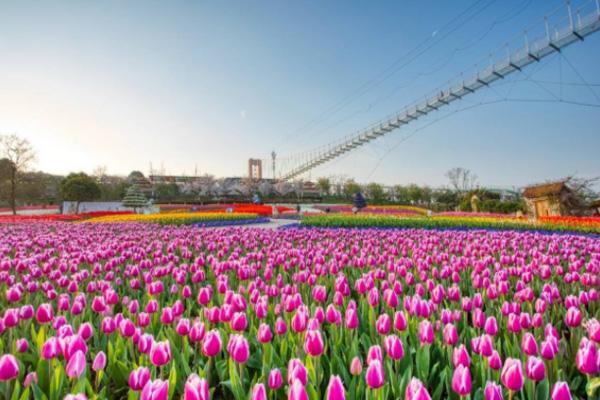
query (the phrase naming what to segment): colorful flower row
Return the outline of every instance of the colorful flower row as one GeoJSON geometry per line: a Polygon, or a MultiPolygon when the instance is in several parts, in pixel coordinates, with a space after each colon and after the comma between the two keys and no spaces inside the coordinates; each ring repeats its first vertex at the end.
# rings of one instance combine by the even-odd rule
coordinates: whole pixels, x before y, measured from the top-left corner
{"type": "MultiPolygon", "coordinates": [[[[402,205],[369,205],[360,211],[363,213],[382,214],[413,215],[427,215],[428,210],[424,208],[414,206],[402,205]]],[[[324,211],[328,210],[333,213],[350,213],[353,209],[353,205],[349,204],[335,204],[331,205],[315,205],[314,208],[324,211]]]]}
{"type": "Polygon", "coordinates": [[[0,223],[40,222],[66,222],[79,221],[88,219],[108,216],[110,217],[134,214],[132,211],[96,211],[92,212],[89,212],[77,214],[53,214],[31,215],[4,215],[0,216],[0,223]]]}
{"type": "Polygon", "coordinates": [[[296,211],[292,209],[284,206],[260,205],[248,203],[233,203],[231,204],[219,204],[197,205],[160,205],[160,211],[169,213],[174,212],[178,213],[185,212],[224,212],[231,211],[235,213],[251,213],[263,216],[272,216],[275,208],[279,214],[296,211]]]}
{"type": "Polygon", "coordinates": [[[421,217],[386,216],[370,214],[349,215],[345,214],[319,214],[306,216],[301,222],[303,226],[324,227],[343,227],[348,228],[369,227],[392,228],[416,228],[437,229],[460,228],[485,229],[535,230],[562,231],[573,231],[587,233],[600,233],[600,224],[583,222],[579,223],[540,219],[536,220],[519,218],[477,217],[449,217],[443,216],[421,217]]]}
{"type": "Polygon", "coordinates": [[[109,216],[94,218],[84,221],[86,223],[110,223],[131,222],[135,223],[139,222],[150,223],[177,225],[197,223],[209,221],[224,221],[241,220],[256,219],[258,214],[248,213],[235,213],[213,212],[201,212],[189,213],[168,213],[146,214],[137,214],[109,216]]]}

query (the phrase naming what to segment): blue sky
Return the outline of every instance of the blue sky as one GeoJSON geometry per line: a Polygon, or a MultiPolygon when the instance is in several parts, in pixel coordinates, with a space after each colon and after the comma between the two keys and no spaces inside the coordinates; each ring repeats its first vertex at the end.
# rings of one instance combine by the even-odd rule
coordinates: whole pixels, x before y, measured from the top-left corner
{"type": "MultiPolygon", "coordinates": [[[[292,164],[290,157],[351,134],[403,108],[461,73],[484,64],[490,53],[517,39],[527,26],[543,27],[543,15],[565,3],[561,0],[460,0],[452,1],[293,1],[201,1],[0,2],[0,133],[16,133],[29,139],[38,152],[36,168],[58,173],[80,170],[91,172],[96,166],[105,165],[110,173],[125,174],[136,168],[148,173],[150,162],[172,174],[210,173],[219,176],[244,175],[249,157],[267,158],[273,149],[280,153],[282,169],[292,164]],[[416,58],[414,48],[428,48],[416,58]]],[[[555,99],[600,105],[597,66],[600,59],[600,34],[594,35],[536,66],[427,119],[407,127],[312,172],[308,177],[347,176],[362,182],[444,185],[446,170],[458,165],[474,170],[483,185],[518,186],[572,174],[600,177],[600,108],[559,102],[555,99]],[[533,98],[536,102],[514,102],[533,98]]],[[[595,3],[582,0],[575,5],[595,3]]]]}

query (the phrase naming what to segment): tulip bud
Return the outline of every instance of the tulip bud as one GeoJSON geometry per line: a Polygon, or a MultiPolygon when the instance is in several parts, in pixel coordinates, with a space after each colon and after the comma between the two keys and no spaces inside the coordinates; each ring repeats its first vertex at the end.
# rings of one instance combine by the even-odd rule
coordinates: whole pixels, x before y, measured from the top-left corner
{"type": "Polygon", "coordinates": [[[406,388],[405,393],[405,400],[432,400],[427,390],[419,379],[413,377],[406,388]]]}
{"type": "Polygon", "coordinates": [[[9,381],[19,376],[20,368],[16,358],[13,355],[8,354],[0,356],[0,381],[9,381]]]}
{"type": "Polygon", "coordinates": [[[377,389],[382,387],[385,382],[384,372],[383,367],[379,359],[373,359],[369,365],[366,372],[365,379],[368,386],[373,389],[377,389]]]}
{"type": "Polygon", "coordinates": [[[460,396],[467,396],[471,393],[472,383],[471,374],[469,368],[463,365],[459,364],[456,368],[453,374],[452,381],[452,387],[455,392],[460,396]]]}
{"type": "Polygon", "coordinates": [[[512,391],[517,391],[521,390],[524,384],[523,373],[522,368],[522,364],[520,360],[511,358],[507,358],[504,363],[504,365],[501,374],[501,380],[504,386],[508,389],[512,391]]]}
{"type": "Polygon", "coordinates": [[[106,365],[107,361],[107,357],[103,351],[100,351],[95,357],[92,365],[92,369],[97,372],[104,369],[106,365]]]}
{"type": "Polygon", "coordinates": [[[188,378],[185,384],[183,400],[209,400],[209,388],[206,379],[201,378],[196,374],[191,374],[188,378]]]}
{"type": "Polygon", "coordinates": [[[542,381],[545,377],[545,367],[544,363],[541,359],[534,356],[530,356],[527,361],[525,366],[526,374],[528,378],[534,381],[542,381]]]}
{"type": "Polygon", "coordinates": [[[484,390],[485,400],[503,400],[502,388],[500,386],[493,382],[487,382],[487,383],[484,390]]]}
{"type": "Polygon", "coordinates": [[[217,355],[221,350],[222,344],[220,334],[218,330],[215,329],[208,332],[205,337],[202,344],[202,350],[204,355],[209,357],[213,357],[217,355]]]}
{"type": "Polygon", "coordinates": [[[281,387],[283,383],[283,380],[281,372],[279,369],[274,369],[270,371],[268,378],[268,385],[270,389],[275,390],[281,387]]]}
{"type": "Polygon", "coordinates": [[[342,381],[339,376],[335,375],[331,375],[328,387],[327,388],[325,399],[328,400],[345,400],[345,390],[342,381]]]}
{"type": "Polygon", "coordinates": [[[86,366],[86,362],[85,355],[82,350],[78,350],[73,354],[71,355],[68,361],[66,368],[66,374],[71,378],[78,378],[84,373],[86,366]]]}
{"type": "Polygon", "coordinates": [[[140,396],[140,400],[168,400],[168,393],[169,385],[168,381],[164,381],[159,379],[152,381],[148,381],[144,387],[140,396]]]}
{"type": "Polygon", "coordinates": [[[551,400],[572,400],[572,398],[569,387],[567,382],[562,381],[558,381],[553,387],[551,394],[551,400]]]}
{"type": "Polygon", "coordinates": [[[252,400],[267,400],[267,395],[266,390],[264,384],[260,383],[256,383],[252,390],[251,399],[252,400]]]}
{"type": "Polygon", "coordinates": [[[148,368],[144,367],[140,367],[135,370],[132,370],[129,376],[128,383],[131,390],[136,391],[141,391],[150,379],[150,372],[148,368]]]}

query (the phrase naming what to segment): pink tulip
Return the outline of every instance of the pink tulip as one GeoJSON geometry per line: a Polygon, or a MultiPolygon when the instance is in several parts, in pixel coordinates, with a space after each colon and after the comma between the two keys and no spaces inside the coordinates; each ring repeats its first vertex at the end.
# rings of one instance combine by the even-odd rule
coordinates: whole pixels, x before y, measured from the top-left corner
{"type": "Polygon", "coordinates": [[[339,376],[335,375],[331,375],[329,383],[327,389],[325,399],[328,400],[345,400],[345,391],[342,380],[339,376]]]}
{"type": "Polygon", "coordinates": [[[527,360],[525,368],[526,374],[528,378],[534,381],[542,381],[545,377],[545,366],[543,360],[534,356],[530,356],[527,360]]]}
{"type": "Polygon", "coordinates": [[[288,363],[288,372],[287,370],[288,375],[287,378],[289,386],[296,380],[300,381],[302,385],[306,385],[307,381],[307,371],[305,367],[299,359],[290,359],[288,363]]]}
{"type": "Polygon", "coordinates": [[[142,390],[140,397],[140,400],[168,400],[168,395],[169,385],[168,381],[164,381],[159,379],[155,379],[157,380],[147,382],[142,390]]]}
{"type": "Polygon", "coordinates": [[[575,307],[569,307],[565,315],[565,321],[566,325],[572,328],[576,328],[577,327],[581,324],[582,318],[582,313],[580,309],[575,307]]]}
{"type": "Polygon", "coordinates": [[[259,342],[264,344],[268,343],[272,340],[273,336],[269,325],[264,323],[261,323],[258,330],[257,337],[257,338],[259,342]]]}
{"type": "Polygon", "coordinates": [[[42,324],[46,324],[52,321],[53,319],[53,310],[51,304],[47,303],[43,303],[38,306],[36,313],[36,319],[38,323],[42,324]]]}
{"type": "Polygon", "coordinates": [[[95,357],[92,365],[92,369],[97,372],[104,369],[106,365],[107,361],[107,357],[103,351],[101,351],[97,353],[96,357],[95,357]]]}
{"type": "Polygon", "coordinates": [[[221,350],[222,344],[220,334],[218,330],[214,329],[206,333],[205,337],[202,344],[202,350],[204,355],[209,357],[213,357],[217,355],[221,350]]]}
{"type": "Polygon", "coordinates": [[[150,379],[150,372],[148,368],[144,367],[140,367],[135,370],[131,371],[128,382],[130,389],[134,391],[141,391],[150,379]]]}
{"type": "Polygon", "coordinates": [[[227,347],[227,349],[231,356],[234,361],[238,363],[245,363],[248,359],[250,354],[249,345],[247,339],[242,335],[233,334],[230,337],[227,347]]]}
{"type": "Polygon", "coordinates": [[[354,357],[351,362],[350,368],[350,372],[353,376],[357,376],[361,374],[362,370],[362,363],[359,357],[354,357]]]}
{"type": "Polygon", "coordinates": [[[7,381],[15,379],[19,375],[20,369],[19,365],[16,358],[14,356],[9,354],[5,354],[0,357],[0,381],[7,381]]]}
{"type": "Polygon", "coordinates": [[[383,367],[381,363],[378,359],[373,359],[369,365],[366,372],[365,379],[368,386],[373,389],[377,389],[383,386],[385,382],[384,371],[383,367]]]}
{"type": "Polygon", "coordinates": [[[404,350],[402,341],[395,335],[388,335],[384,340],[384,347],[389,357],[394,360],[400,360],[404,355],[404,350]]]}
{"type": "Polygon", "coordinates": [[[456,326],[455,326],[451,324],[445,324],[443,332],[444,340],[447,345],[454,346],[458,341],[458,332],[456,326]]]}
{"type": "Polygon", "coordinates": [[[308,395],[305,388],[300,380],[296,379],[291,385],[288,394],[288,400],[309,400],[308,395]]]}
{"type": "Polygon", "coordinates": [[[29,346],[27,339],[23,338],[19,338],[21,339],[17,339],[16,344],[16,348],[17,352],[22,353],[26,352],[28,350],[29,346]]]}
{"type": "Polygon", "coordinates": [[[206,379],[201,378],[196,374],[191,374],[188,378],[185,384],[184,389],[184,393],[183,400],[210,400],[209,392],[209,388],[206,379]]]}
{"type": "Polygon", "coordinates": [[[283,380],[281,372],[279,369],[274,369],[270,371],[268,378],[268,384],[269,388],[274,390],[278,389],[282,386],[283,382],[283,380]]]}
{"type": "Polygon", "coordinates": [[[252,400],[267,400],[267,393],[264,384],[260,383],[256,383],[252,390],[251,399],[252,400]]]}
{"type": "Polygon", "coordinates": [[[455,392],[460,396],[467,396],[470,394],[472,387],[472,383],[471,374],[469,368],[459,364],[456,368],[453,374],[452,381],[452,387],[455,392]]]}
{"type": "Polygon", "coordinates": [[[504,365],[501,374],[501,380],[504,386],[508,389],[512,391],[517,391],[521,390],[524,384],[524,381],[522,368],[522,364],[520,360],[511,358],[507,358],[504,363],[504,365]]]}
{"type": "Polygon", "coordinates": [[[405,400],[432,400],[427,390],[419,379],[413,377],[408,384],[405,391],[405,400]]]}
{"type": "Polygon", "coordinates": [[[77,350],[74,354],[72,354],[68,361],[66,368],[66,374],[71,378],[79,378],[84,372],[86,367],[86,363],[85,354],[81,350],[77,350]]]}
{"type": "Polygon", "coordinates": [[[484,392],[485,398],[485,400],[503,400],[502,388],[500,386],[495,383],[491,382],[487,382],[484,392]]]}
{"type": "Polygon", "coordinates": [[[600,353],[595,343],[591,341],[584,337],[581,341],[578,350],[576,354],[576,365],[580,372],[584,374],[591,375],[597,374],[600,370],[600,353]]]}
{"type": "Polygon", "coordinates": [[[459,365],[464,365],[462,366],[469,367],[470,365],[470,357],[468,352],[466,348],[462,343],[458,348],[454,348],[453,352],[453,356],[452,358],[455,368],[459,365]]]}
{"type": "Polygon", "coordinates": [[[193,323],[189,333],[188,335],[191,342],[196,343],[202,341],[205,335],[205,328],[204,324],[200,321],[198,321],[193,323]]]}
{"type": "Polygon", "coordinates": [[[498,352],[494,350],[491,355],[488,359],[489,365],[493,370],[499,370],[502,368],[503,364],[498,352]]]}
{"type": "Polygon", "coordinates": [[[567,382],[562,381],[558,381],[553,387],[551,394],[551,400],[572,400],[572,398],[569,387],[567,382]]]}
{"type": "Polygon", "coordinates": [[[83,393],[79,393],[77,394],[69,394],[65,396],[63,400],[88,400],[87,396],[83,393]]]}
{"type": "Polygon", "coordinates": [[[38,377],[37,372],[31,372],[27,374],[24,380],[23,386],[25,387],[29,387],[32,383],[38,383],[38,377]]]}
{"type": "Polygon", "coordinates": [[[313,357],[317,357],[323,354],[324,348],[324,343],[321,334],[320,330],[310,330],[306,332],[304,344],[304,349],[305,353],[313,357]]]}
{"type": "Polygon", "coordinates": [[[538,351],[538,348],[537,343],[534,337],[530,332],[526,332],[522,337],[521,344],[521,348],[523,352],[524,353],[531,356],[536,355],[538,351]]]}
{"type": "Polygon", "coordinates": [[[169,363],[171,359],[171,353],[170,342],[167,340],[160,342],[155,342],[153,343],[149,354],[151,363],[155,366],[161,366],[165,365],[169,363]]]}
{"type": "Polygon", "coordinates": [[[422,320],[419,324],[418,331],[418,335],[421,345],[422,346],[426,344],[432,344],[434,340],[434,334],[433,325],[427,320],[422,320]]]}

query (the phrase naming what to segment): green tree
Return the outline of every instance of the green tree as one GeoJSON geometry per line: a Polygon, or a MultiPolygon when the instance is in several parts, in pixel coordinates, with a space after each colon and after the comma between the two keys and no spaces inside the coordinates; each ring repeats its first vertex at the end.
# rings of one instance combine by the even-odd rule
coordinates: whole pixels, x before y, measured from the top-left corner
{"type": "Polygon", "coordinates": [[[408,187],[400,185],[397,185],[392,188],[397,202],[402,203],[410,203],[410,201],[408,193],[408,187]]]}
{"type": "Polygon", "coordinates": [[[136,213],[138,208],[144,207],[147,205],[148,201],[137,185],[133,185],[127,189],[125,196],[122,201],[122,205],[126,207],[132,207],[136,213]]]}
{"type": "Polygon", "coordinates": [[[380,184],[374,182],[368,184],[366,190],[369,197],[376,202],[380,202],[384,200],[385,200],[386,195],[383,186],[380,184]]]}
{"type": "Polygon", "coordinates": [[[156,199],[161,200],[172,200],[176,198],[180,193],[179,186],[173,182],[169,184],[160,184],[156,186],[155,191],[155,195],[156,199]]]}
{"type": "Polygon", "coordinates": [[[76,213],[79,213],[79,203],[83,201],[91,201],[99,199],[101,196],[101,190],[95,179],[82,172],[78,173],[71,173],[61,182],[60,189],[63,200],[72,201],[76,201],[76,213]]]}
{"type": "Polygon", "coordinates": [[[326,196],[330,195],[331,187],[331,183],[330,179],[325,177],[322,177],[317,180],[317,186],[322,195],[326,196]]]}
{"type": "Polygon", "coordinates": [[[360,192],[361,188],[359,184],[354,181],[354,180],[350,179],[345,182],[343,186],[343,190],[345,197],[350,198],[357,193],[360,192]]]}
{"type": "Polygon", "coordinates": [[[35,158],[35,153],[31,145],[28,140],[13,134],[14,135],[0,135],[0,156],[8,160],[12,168],[9,169],[9,202],[14,215],[16,215],[16,209],[17,193],[22,175],[28,168],[30,164],[35,158]]]}
{"type": "Polygon", "coordinates": [[[410,202],[414,204],[416,203],[420,203],[423,199],[423,189],[415,184],[410,184],[407,188],[407,196],[410,202]]]}

